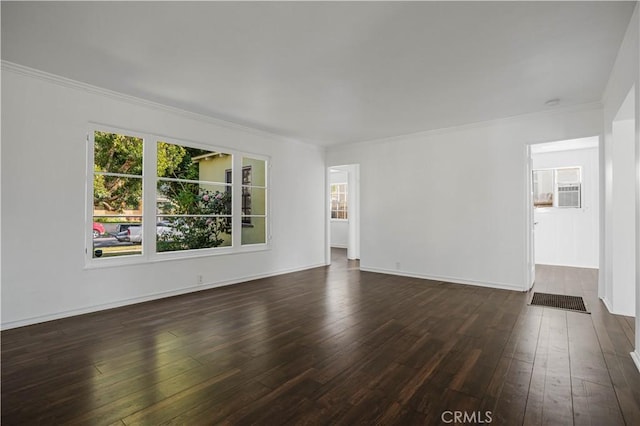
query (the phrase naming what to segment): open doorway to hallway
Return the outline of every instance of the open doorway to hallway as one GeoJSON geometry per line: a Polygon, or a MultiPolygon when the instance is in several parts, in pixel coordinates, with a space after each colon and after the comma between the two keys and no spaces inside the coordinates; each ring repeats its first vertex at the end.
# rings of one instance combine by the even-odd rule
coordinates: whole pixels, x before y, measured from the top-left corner
{"type": "Polygon", "coordinates": [[[327,258],[329,263],[334,260],[336,256],[343,254],[345,259],[355,260],[360,258],[360,217],[359,176],[359,164],[345,165],[328,167],[328,191],[329,207],[327,228],[328,232],[327,239],[327,258]]]}
{"type": "Polygon", "coordinates": [[[531,145],[531,174],[533,193],[533,231],[534,246],[533,253],[535,265],[551,265],[599,269],[599,247],[600,205],[599,184],[600,180],[599,153],[599,137],[592,137],[531,145]]]}
{"type": "Polygon", "coordinates": [[[600,171],[601,167],[600,140],[599,136],[527,145],[527,183],[526,252],[527,264],[525,276],[530,290],[536,281],[536,265],[547,265],[598,269],[600,260],[601,212],[600,194],[601,184],[600,171]]]}

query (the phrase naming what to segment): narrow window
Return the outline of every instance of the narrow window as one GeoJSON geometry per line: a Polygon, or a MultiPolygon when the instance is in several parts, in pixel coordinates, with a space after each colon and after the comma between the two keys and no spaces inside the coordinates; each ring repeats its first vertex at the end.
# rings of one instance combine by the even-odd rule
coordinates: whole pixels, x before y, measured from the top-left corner
{"type": "Polygon", "coordinates": [[[331,219],[341,219],[345,220],[348,219],[347,208],[347,183],[341,183],[337,184],[331,184],[331,219]]]}
{"type": "MultiPolygon", "coordinates": [[[[251,166],[247,166],[242,168],[242,206],[241,208],[242,216],[241,220],[243,225],[251,225],[251,166]]],[[[232,174],[231,170],[227,168],[226,173],[226,183],[231,184],[232,174]]],[[[231,191],[231,185],[226,190],[231,191]]]]}
{"type": "Polygon", "coordinates": [[[554,174],[553,170],[533,170],[533,181],[534,207],[552,207],[554,203],[554,174]]]}
{"type": "Polygon", "coordinates": [[[242,225],[241,244],[245,245],[266,243],[267,229],[267,161],[247,157],[243,157],[242,162],[242,204],[241,221],[242,225]]]}

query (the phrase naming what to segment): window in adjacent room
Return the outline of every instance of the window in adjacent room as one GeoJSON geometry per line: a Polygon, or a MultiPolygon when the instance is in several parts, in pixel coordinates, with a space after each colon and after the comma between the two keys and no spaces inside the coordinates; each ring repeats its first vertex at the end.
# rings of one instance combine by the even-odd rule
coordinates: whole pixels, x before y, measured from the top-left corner
{"type": "Polygon", "coordinates": [[[539,207],[576,208],[581,208],[581,167],[566,167],[560,168],[533,170],[533,177],[534,206],[539,207]]]}
{"type": "Polygon", "coordinates": [[[348,219],[347,208],[347,185],[348,184],[344,183],[331,184],[331,219],[348,219]]]}

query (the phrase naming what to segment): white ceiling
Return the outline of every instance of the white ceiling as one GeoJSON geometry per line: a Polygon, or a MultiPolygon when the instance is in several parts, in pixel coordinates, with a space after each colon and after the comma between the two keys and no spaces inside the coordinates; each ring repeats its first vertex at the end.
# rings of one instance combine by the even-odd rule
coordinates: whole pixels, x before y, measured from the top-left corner
{"type": "Polygon", "coordinates": [[[538,154],[554,152],[583,149],[597,148],[599,145],[599,137],[592,137],[559,141],[555,142],[542,143],[531,145],[531,154],[538,154]]]}
{"type": "Polygon", "coordinates": [[[635,4],[631,2],[236,2],[105,2],[2,2],[2,59],[134,96],[323,145],[375,139],[541,111],[546,100],[559,98],[561,107],[599,101],[635,4]]]}

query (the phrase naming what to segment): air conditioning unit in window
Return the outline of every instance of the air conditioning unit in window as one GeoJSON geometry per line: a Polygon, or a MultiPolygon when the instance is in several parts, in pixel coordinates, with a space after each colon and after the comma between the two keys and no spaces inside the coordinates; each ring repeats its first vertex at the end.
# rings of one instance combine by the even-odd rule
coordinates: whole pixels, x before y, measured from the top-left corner
{"type": "Polygon", "coordinates": [[[558,186],[558,196],[557,207],[564,208],[581,208],[581,184],[576,183],[574,184],[564,184],[558,186]]]}

